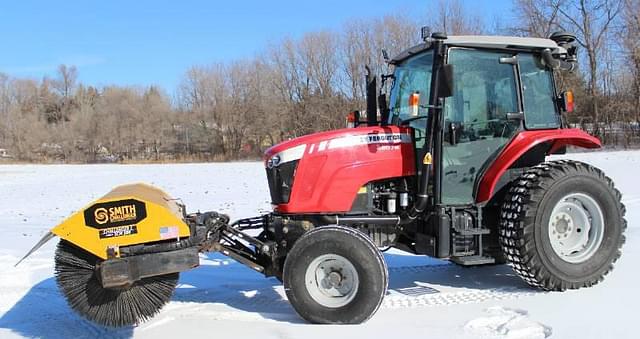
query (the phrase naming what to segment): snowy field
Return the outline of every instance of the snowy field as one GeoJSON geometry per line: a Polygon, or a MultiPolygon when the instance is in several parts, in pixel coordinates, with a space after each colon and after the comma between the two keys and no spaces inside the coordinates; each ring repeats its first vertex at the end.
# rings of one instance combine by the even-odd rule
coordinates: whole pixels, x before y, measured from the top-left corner
{"type": "Polygon", "coordinates": [[[161,187],[185,203],[190,211],[217,210],[238,218],[256,215],[270,208],[266,179],[261,163],[153,165],[0,165],[0,338],[180,338],[195,337],[227,339],[232,338],[404,338],[638,338],[640,294],[637,288],[640,274],[640,151],[574,154],[566,156],[590,163],[604,170],[622,191],[629,224],[622,256],[604,282],[592,288],[562,293],[544,293],[529,288],[506,266],[463,268],[438,260],[391,251],[385,255],[390,271],[389,292],[377,314],[366,324],[347,326],[306,325],[295,313],[286,300],[282,286],[273,278],[268,279],[219,254],[202,255],[201,267],[181,275],[180,284],[171,302],[152,320],[136,327],[113,330],[96,326],[73,313],[57,289],[53,275],[53,255],[56,241],[52,241],[16,268],[13,266],[40,238],[46,231],[66,217],[119,184],[134,182],[146,182],[161,187]]]}

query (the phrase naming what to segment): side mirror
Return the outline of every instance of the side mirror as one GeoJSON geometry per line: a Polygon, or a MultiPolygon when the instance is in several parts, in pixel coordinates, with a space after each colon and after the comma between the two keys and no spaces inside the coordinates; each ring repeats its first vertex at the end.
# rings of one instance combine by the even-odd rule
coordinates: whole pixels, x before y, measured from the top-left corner
{"type": "Polygon", "coordinates": [[[562,108],[564,112],[571,113],[574,111],[574,99],[573,92],[571,91],[566,91],[562,92],[559,99],[561,104],[561,108],[562,108]]]}
{"type": "Polygon", "coordinates": [[[441,69],[438,80],[438,96],[441,98],[451,97],[453,95],[454,87],[454,69],[452,64],[444,64],[441,69]]]}

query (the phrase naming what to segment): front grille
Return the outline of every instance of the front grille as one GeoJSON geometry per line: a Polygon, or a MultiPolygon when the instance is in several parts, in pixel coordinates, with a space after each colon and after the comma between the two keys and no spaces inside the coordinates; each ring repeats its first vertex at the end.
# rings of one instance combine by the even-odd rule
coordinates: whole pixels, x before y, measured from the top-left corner
{"type": "Polygon", "coordinates": [[[270,191],[271,199],[273,204],[279,204],[288,203],[289,200],[297,166],[298,160],[291,161],[272,168],[266,168],[267,177],[270,191]]]}

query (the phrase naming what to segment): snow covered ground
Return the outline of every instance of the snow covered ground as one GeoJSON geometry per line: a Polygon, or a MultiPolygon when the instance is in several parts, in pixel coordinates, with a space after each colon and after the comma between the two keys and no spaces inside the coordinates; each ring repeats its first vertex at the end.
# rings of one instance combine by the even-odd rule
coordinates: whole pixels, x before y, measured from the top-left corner
{"type": "Polygon", "coordinates": [[[219,254],[203,255],[200,268],[182,274],[179,286],[171,302],[154,319],[137,327],[114,330],[96,326],[73,313],[57,289],[53,275],[54,240],[16,268],[14,264],[50,228],[72,213],[119,184],[140,181],[154,184],[182,199],[190,211],[218,210],[237,218],[252,216],[270,208],[266,181],[261,163],[190,164],[166,165],[0,165],[0,338],[29,337],[55,338],[182,338],[189,336],[216,338],[364,338],[396,337],[447,338],[637,338],[640,295],[636,288],[640,275],[637,266],[640,261],[640,186],[636,170],[640,170],[640,151],[573,154],[566,157],[584,161],[601,168],[614,179],[627,207],[627,242],[615,269],[604,282],[592,288],[562,293],[544,293],[529,288],[506,266],[463,268],[438,260],[391,250],[385,256],[390,268],[389,293],[377,314],[366,324],[349,326],[323,326],[305,324],[295,313],[286,300],[282,287],[275,278],[268,279],[219,254]]]}

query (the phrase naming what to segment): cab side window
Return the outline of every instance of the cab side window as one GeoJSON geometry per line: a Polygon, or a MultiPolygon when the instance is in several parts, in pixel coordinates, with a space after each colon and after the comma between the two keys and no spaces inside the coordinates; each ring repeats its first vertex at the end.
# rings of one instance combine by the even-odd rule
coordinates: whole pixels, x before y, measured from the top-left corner
{"type": "Polygon", "coordinates": [[[523,102],[525,117],[525,127],[528,129],[535,129],[556,128],[560,126],[560,121],[555,100],[555,93],[553,83],[552,73],[541,64],[539,56],[527,53],[522,53],[518,55],[518,59],[520,70],[523,94],[523,102]]]}

